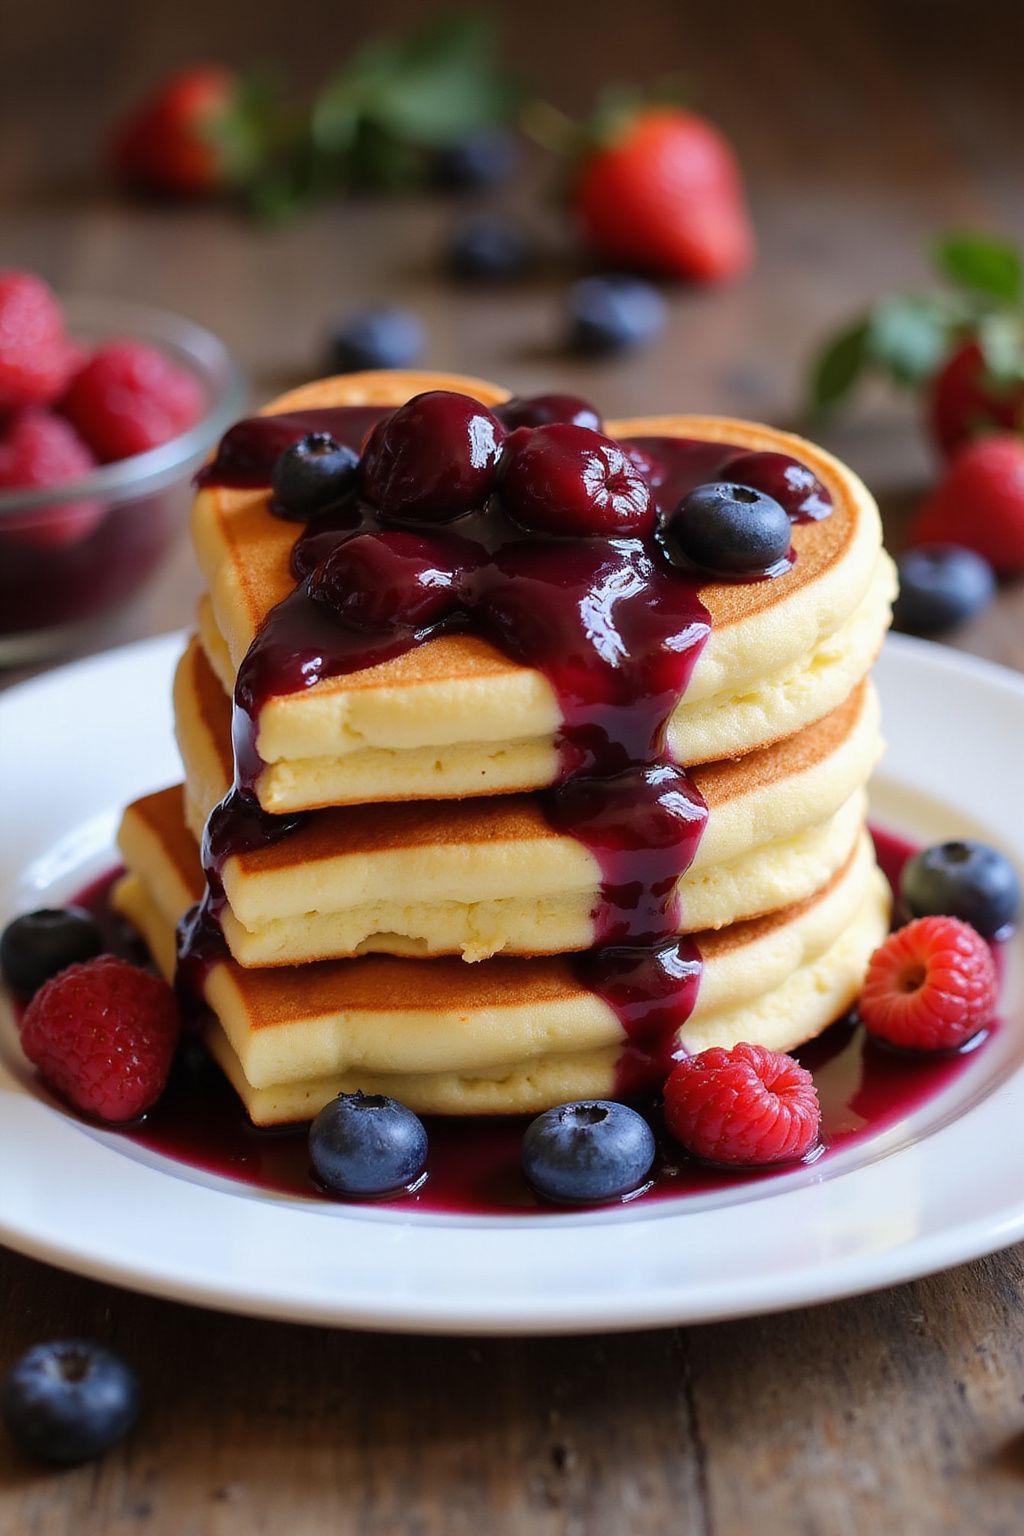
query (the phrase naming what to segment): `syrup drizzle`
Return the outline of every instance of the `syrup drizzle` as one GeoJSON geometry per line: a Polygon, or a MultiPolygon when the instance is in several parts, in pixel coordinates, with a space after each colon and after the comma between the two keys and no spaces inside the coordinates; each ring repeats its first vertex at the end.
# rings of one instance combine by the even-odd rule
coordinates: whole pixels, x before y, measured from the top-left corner
{"type": "MultiPolygon", "coordinates": [[[[555,691],[561,714],[559,783],[539,797],[553,829],[576,837],[593,855],[601,871],[600,897],[594,912],[596,948],[569,959],[580,981],[604,999],[620,1020],[627,1042],[619,1062],[616,1091],[626,1095],[659,1087],[678,1053],[677,1034],[696,1003],[702,967],[695,941],[679,935],[678,881],[694,860],[708,810],[691,776],[670,755],[666,728],[710,633],[710,617],[700,598],[701,577],[671,566],[657,539],[615,538],[546,539],[512,524],[495,504],[428,533],[432,560],[452,574],[453,606],[424,630],[398,624],[375,634],[347,628],[310,591],[308,577],[332,549],[358,533],[381,530],[377,511],[351,495],[307,523],[291,551],[295,590],[271,611],[237,672],[233,712],[235,786],[210,819],[202,844],[208,894],[180,931],[180,978],[198,992],[206,967],[227,954],[217,919],[224,903],[222,869],[228,856],[287,836],[303,817],[273,817],[260,809],[255,789],[263,766],[256,744],[261,710],[271,698],[304,690],[322,680],[377,665],[440,635],[469,631],[484,637],[512,660],[541,671],[555,691]]],[[[357,450],[384,410],[359,406],[245,420],[229,430],[200,485],[265,486],[279,452],[309,431],[324,431],[357,450]]],[[[623,445],[647,475],[661,510],[671,509],[694,485],[727,475],[737,450],[721,444],[665,437],[636,439],[623,445]]],[[[808,493],[809,470],[782,455],[743,455],[751,484],[760,470],[794,521],[820,516],[826,492],[808,493]]]]}

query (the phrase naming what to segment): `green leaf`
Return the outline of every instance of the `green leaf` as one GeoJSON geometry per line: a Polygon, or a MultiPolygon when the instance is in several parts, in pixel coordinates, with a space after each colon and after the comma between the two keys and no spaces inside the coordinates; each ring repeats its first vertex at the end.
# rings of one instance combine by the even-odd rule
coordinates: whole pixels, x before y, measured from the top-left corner
{"type": "Polygon", "coordinates": [[[848,396],[863,372],[868,360],[869,321],[859,320],[832,338],[819,353],[812,366],[808,387],[808,402],[811,409],[816,412],[832,409],[848,396]]]}
{"type": "Polygon", "coordinates": [[[516,98],[507,80],[500,76],[494,63],[495,41],[492,27],[484,19],[473,16],[452,16],[431,24],[410,37],[386,77],[376,77],[372,99],[366,103],[367,115],[397,137],[419,145],[437,146],[507,116],[516,98]]]}
{"type": "Polygon", "coordinates": [[[866,345],[869,359],[897,384],[916,385],[930,377],[937,369],[948,352],[951,338],[949,310],[940,303],[927,297],[893,297],[879,302],[870,315],[866,345]]]}
{"type": "Polygon", "coordinates": [[[971,232],[958,232],[941,237],[934,249],[934,262],[939,273],[953,283],[1001,303],[1019,305],[1024,295],[1024,266],[1020,253],[1011,243],[971,232]]]}
{"type": "Polygon", "coordinates": [[[987,315],[980,320],[976,329],[977,338],[991,382],[998,388],[1015,389],[1024,377],[1024,316],[1005,312],[987,315]]]}

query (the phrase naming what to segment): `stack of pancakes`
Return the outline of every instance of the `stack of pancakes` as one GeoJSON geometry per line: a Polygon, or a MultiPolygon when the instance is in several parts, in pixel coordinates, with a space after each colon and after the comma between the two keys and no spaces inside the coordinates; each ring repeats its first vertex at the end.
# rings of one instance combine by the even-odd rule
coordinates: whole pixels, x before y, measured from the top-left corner
{"type": "MultiPolygon", "coordinates": [[[[267,813],[310,812],[291,835],[226,859],[221,925],[228,952],[204,972],[210,1047],[258,1125],[307,1119],[339,1091],[387,1092],[421,1113],[533,1112],[572,1098],[615,1095],[626,1038],[617,1013],[582,981],[572,956],[594,944],[602,874],[591,851],[551,826],[536,793],[557,780],[560,708],[549,680],[470,634],[432,639],[395,659],[267,700],[258,717],[256,798],[267,813]]],[[[684,436],[794,455],[811,468],[833,498],[830,517],[794,527],[795,566],[775,580],[702,586],[712,631],[667,730],[671,756],[686,765],[709,810],[706,829],[679,887],[681,922],[702,962],[695,1004],[679,1030],[683,1050],[750,1041],[788,1051],[847,1011],[888,921],[888,892],[865,828],[865,785],[881,751],[877,702],[868,673],[887,629],[894,579],[873,501],[857,477],[819,448],[768,428],[721,418],[661,417],[608,423],[609,436],[684,436]]],[[[197,494],[192,532],[208,591],[175,680],[174,709],[186,783],[137,801],[126,811],[119,840],[127,871],[115,895],[168,975],[175,967],[175,924],[205,889],[198,848],[205,821],[234,780],[230,703],[237,670],[268,612],[295,587],[288,560],[298,527],[268,512],[269,491],[210,485],[197,494]]],[[[422,374],[365,374],[315,383],[273,402],[270,413],[343,405],[396,405],[424,389],[455,389],[496,405],[506,394],[477,380],[422,374]]]]}

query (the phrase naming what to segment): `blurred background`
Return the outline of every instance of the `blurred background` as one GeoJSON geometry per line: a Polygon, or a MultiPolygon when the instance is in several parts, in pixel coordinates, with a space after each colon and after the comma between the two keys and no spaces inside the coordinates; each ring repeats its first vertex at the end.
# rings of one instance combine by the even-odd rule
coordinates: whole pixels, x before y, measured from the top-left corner
{"type": "MultiPolygon", "coordinates": [[[[714,6],[669,0],[526,0],[471,9],[494,28],[496,74],[518,84],[495,114],[529,126],[502,173],[473,190],[441,191],[420,163],[357,171],[329,189],[284,184],[316,173],[273,166],[267,184],[172,198],[131,190],[109,147],[112,133],[174,72],[212,63],[240,73],[266,111],[300,121],[335,110],[356,48],[383,34],[405,35],[451,13],[418,0],[286,5],[265,0],[94,1],[34,0],[5,31],[0,86],[0,196],[3,266],[32,269],[62,294],[102,295],[151,303],[209,327],[241,362],[255,402],[326,370],[337,324],[369,305],[403,306],[423,323],[423,365],[481,374],[522,393],[567,388],[593,399],[608,415],[693,410],[750,416],[811,429],[863,471],[884,501],[897,541],[909,506],[934,483],[940,466],[916,394],[876,381],[823,423],[805,413],[809,361],[825,340],[885,295],[929,289],[929,253],[940,232],[968,230],[1024,242],[1020,168],[1022,7],[1013,0],[973,7],[955,0],[782,0],[714,6]],[[625,265],[594,246],[572,200],[572,124],[628,100],[608,87],[654,88],[668,76],[670,94],[713,123],[740,163],[758,249],[751,270],[724,282],[688,281],[654,272],[668,311],[645,344],[583,351],[567,345],[567,295],[579,276],[625,265]],[[452,277],[452,243],[466,217],[479,211],[507,213],[525,232],[531,258],[507,281],[452,277]]],[[[141,599],[116,614],[101,642],[188,622],[196,581],[180,546],[141,599]]],[[[999,614],[980,621],[977,647],[1000,655],[999,614]]]]}

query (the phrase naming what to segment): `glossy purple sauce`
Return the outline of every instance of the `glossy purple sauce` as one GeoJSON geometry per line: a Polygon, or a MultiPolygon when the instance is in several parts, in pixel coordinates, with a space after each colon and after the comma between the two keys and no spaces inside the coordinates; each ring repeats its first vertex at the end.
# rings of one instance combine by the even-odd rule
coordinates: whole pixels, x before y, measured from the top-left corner
{"type": "MultiPolygon", "coordinates": [[[[181,932],[181,979],[198,992],[205,968],[225,953],[218,927],[223,861],[233,853],[285,835],[291,829],[258,809],[255,792],[262,765],[257,748],[259,714],[270,699],[306,690],[321,680],[373,667],[443,634],[472,633],[492,643],[505,657],[542,672],[556,693],[562,721],[558,742],[561,782],[540,797],[553,828],[577,838],[596,858],[603,878],[595,918],[598,948],[572,959],[577,975],[617,1013],[629,1042],[621,1058],[619,1093],[657,1087],[670,1068],[679,1027],[694,1007],[700,981],[700,958],[691,940],[679,937],[678,882],[693,861],[708,811],[686,768],[670,760],[666,739],[667,720],[685,692],[712,625],[699,593],[705,578],[672,565],[657,538],[549,538],[519,527],[495,503],[446,525],[418,527],[434,564],[450,578],[451,604],[433,623],[420,630],[398,622],[380,631],[349,629],[312,590],[309,577],[333,549],[360,533],[377,533],[385,526],[376,510],[353,494],[309,521],[294,543],[290,564],[298,585],[269,615],[237,672],[233,714],[235,788],[214,814],[202,847],[209,895],[181,932]]],[[[328,431],[340,442],[357,449],[381,411],[339,409],[251,419],[231,428],[201,484],[265,485],[278,453],[309,430],[328,431]]],[[[661,509],[672,509],[696,484],[725,475],[738,450],[716,443],[655,436],[623,445],[647,475],[661,509]]],[[[743,455],[756,477],[758,466],[795,520],[807,517],[809,470],[779,455],[743,455]],[[784,466],[800,472],[790,484],[784,466]]]]}

